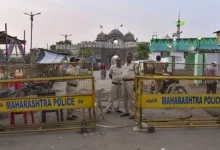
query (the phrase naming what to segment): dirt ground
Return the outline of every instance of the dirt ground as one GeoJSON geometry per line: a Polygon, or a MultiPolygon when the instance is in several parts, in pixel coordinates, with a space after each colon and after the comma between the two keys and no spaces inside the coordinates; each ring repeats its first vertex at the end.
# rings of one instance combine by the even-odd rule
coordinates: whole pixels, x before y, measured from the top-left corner
{"type": "MultiPolygon", "coordinates": [[[[182,129],[156,129],[156,132],[154,133],[139,132],[133,131],[134,121],[130,120],[127,118],[121,118],[119,114],[114,112],[105,116],[105,119],[97,123],[97,129],[90,131],[86,134],[82,134],[77,131],[62,131],[33,133],[17,134],[0,134],[0,150],[40,150],[87,150],[161,150],[161,148],[165,148],[165,150],[220,150],[220,144],[218,138],[220,135],[219,128],[212,128],[208,129],[200,128],[194,129],[190,128],[182,129]],[[111,128],[114,127],[118,127],[119,126],[127,126],[122,128],[111,128]]],[[[181,111],[173,109],[167,110],[163,110],[162,109],[153,111],[147,110],[146,115],[151,113],[153,114],[149,116],[155,115],[168,117],[169,115],[173,115],[173,118],[184,114],[193,113],[195,117],[198,115],[210,118],[213,116],[209,114],[202,110],[193,110],[181,111]]],[[[95,72],[96,82],[96,91],[102,88],[106,89],[102,96],[103,105],[105,106],[108,99],[111,81],[107,78],[106,80],[101,80],[99,72],[95,72]]],[[[21,122],[23,121],[18,118],[21,122]]]]}
{"type": "MultiPolygon", "coordinates": [[[[62,131],[52,132],[36,133],[20,134],[0,135],[0,149],[3,150],[40,150],[38,149],[45,150],[97,150],[149,150],[161,150],[161,148],[165,148],[167,150],[219,150],[220,146],[219,140],[218,138],[220,135],[219,129],[157,129],[155,133],[152,134],[143,132],[134,132],[131,127],[111,129],[107,128],[97,127],[97,131],[92,131],[87,134],[81,134],[76,131],[62,131]]],[[[126,118],[121,118],[116,114],[111,114],[107,116],[105,120],[100,122],[99,124],[110,126],[111,125],[117,126],[118,125],[132,125],[134,121],[131,121],[126,118]]]]}

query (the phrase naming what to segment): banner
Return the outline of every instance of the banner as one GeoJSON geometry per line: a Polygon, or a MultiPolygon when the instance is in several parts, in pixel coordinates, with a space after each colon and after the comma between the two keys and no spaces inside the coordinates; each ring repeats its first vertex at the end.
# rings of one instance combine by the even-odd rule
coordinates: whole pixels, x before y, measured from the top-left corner
{"type": "Polygon", "coordinates": [[[141,100],[142,104],[142,108],[220,108],[220,95],[218,94],[160,94],[143,94],[141,100]]]}
{"type": "Polygon", "coordinates": [[[21,112],[30,111],[49,110],[65,109],[84,108],[91,108],[93,107],[93,103],[92,96],[68,96],[70,97],[64,96],[60,96],[62,97],[44,97],[34,98],[14,99],[8,99],[0,100],[0,112],[21,112]]]}
{"type": "Polygon", "coordinates": [[[18,42],[17,45],[18,43],[18,48],[23,58],[25,57],[25,52],[21,42],[19,40],[18,42]]]}
{"type": "Polygon", "coordinates": [[[8,52],[6,52],[6,56],[9,57],[11,56],[9,55],[11,55],[15,45],[15,42],[13,38],[12,39],[11,37],[10,42],[8,49],[8,52]]]}

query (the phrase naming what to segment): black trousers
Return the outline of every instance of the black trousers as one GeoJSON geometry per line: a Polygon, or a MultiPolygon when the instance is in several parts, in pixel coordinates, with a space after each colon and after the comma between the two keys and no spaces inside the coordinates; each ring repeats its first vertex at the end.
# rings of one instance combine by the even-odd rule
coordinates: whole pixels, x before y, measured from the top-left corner
{"type": "Polygon", "coordinates": [[[217,84],[217,82],[213,82],[215,83],[207,84],[206,83],[207,87],[207,94],[210,94],[212,91],[212,94],[216,94],[217,84]]]}

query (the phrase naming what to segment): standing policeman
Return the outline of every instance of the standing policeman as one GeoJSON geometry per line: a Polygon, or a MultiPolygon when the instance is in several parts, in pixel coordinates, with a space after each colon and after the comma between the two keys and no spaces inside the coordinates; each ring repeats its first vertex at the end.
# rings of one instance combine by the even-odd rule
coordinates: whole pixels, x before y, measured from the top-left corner
{"type": "Polygon", "coordinates": [[[117,105],[115,109],[116,112],[121,113],[123,112],[119,109],[120,101],[122,97],[122,77],[123,69],[121,65],[121,59],[119,56],[116,60],[116,65],[112,65],[110,69],[109,76],[112,80],[111,90],[110,92],[109,105],[108,103],[106,114],[112,113],[111,112],[114,101],[117,101],[117,105]]]}
{"type": "MultiPolygon", "coordinates": [[[[78,81],[79,80],[68,80],[67,82],[66,91],[66,95],[71,96],[76,94],[77,93],[78,81]]],[[[76,68],[73,65],[75,64],[70,64],[66,70],[66,74],[69,75],[78,75],[77,72],[76,68]]],[[[75,115],[74,116],[74,111],[75,113],[74,109],[68,109],[67,112],[67,120],[74,120],[74,119],[79,117],[75,115]]],[[[77,62],[80,60],[75,58],[76,57],[72,57],[70,60],[70,62],[77,62]]]]}
{"type": "Polygon", "coordinates": [[[123,92],[124,105],[125,111],[121,116],[121,117],[130,116],[129,119],[134,119],[134,95],[135,97],[134,88],[135,70],[135,63],[131,60],[133,60],[133,56],[132,53],[128,53],[127,56],[127,61],[124,66],[123,68],[123,72],[122,77],[123,82],[122,86],[123,92]]]}

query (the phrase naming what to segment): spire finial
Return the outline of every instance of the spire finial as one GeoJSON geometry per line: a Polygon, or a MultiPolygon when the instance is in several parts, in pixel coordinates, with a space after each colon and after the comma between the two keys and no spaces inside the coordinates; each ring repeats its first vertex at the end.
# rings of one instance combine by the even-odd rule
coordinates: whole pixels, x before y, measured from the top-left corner
{"type": "Polygon", "coordinates": [[[180,11],[179,14],[178,18],[180,21],[180,11]]]}

